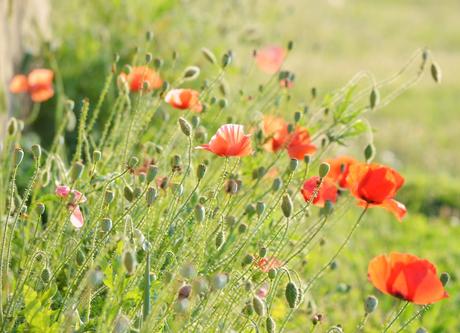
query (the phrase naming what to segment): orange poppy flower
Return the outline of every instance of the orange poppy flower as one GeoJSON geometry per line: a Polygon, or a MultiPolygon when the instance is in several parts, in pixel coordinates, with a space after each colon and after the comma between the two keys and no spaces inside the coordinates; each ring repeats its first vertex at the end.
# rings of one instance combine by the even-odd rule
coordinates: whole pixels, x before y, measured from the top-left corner
{"type": "MultiPolygon", "coordinates": [[[[337,194],[338,190],[334,182],[327,178],[324,178],[316,196],[313,200],[312,203],[317,206],[324,207],[325,202],[328,201],[335,203],[337,199],[337,194]]],[[[313,176],[305,182],[301,190],[301,192],[304,198],[305,202],[307,202],[311,200],[316,188],[318,187],[321,178],[317,176],[313,176]]]]}
{"type": "Polygon", "coordinates": [[[316,152],[317,149],[315,145],[311,143],[310,136],[308,130],[305,128],[298,126],[295,130],[293,134],[290,138],[287,146],[288,154],[291,159],[295,159],[299,160],[303,159],[305,155],[310,155],[316,152]]]}
{"type": "Polygon", "coordinates": [[[368,277],[371,283],[378,289],[384,293],[420,305],[430,304],[448,297],[448,296],[437,274],[435,266],[427,260],[419,258],[411,254],[391,253],[391,254],[378,256],[371,260],[368,267],[368,277]]]}
{"type": "Polygon", "coordinates": [[[198,91],[190,89],[173,89],[168,92],[165,97],[165,102],[169,103],[173,107],[179,109],[189,109],[195,112],[202,112],[202,105],[200,102],[199,97],[200,93],[198,91]]]}
{"type": "Polygon", "coordinates": [[[330,166],[330,170],[327,176],[327,178],[338,184],[342,188],[348,188],[346,179],[348,175],[350,165],[357,163],[357,162],[354,158],[346,156],[341,156],[334,159],[330,159],[326,161],[330,166]]]}
{"type": "Polygon", "coordinates": [[[272,269],[276,269],[282,266],[282,262],[276,258],[275,257],[271,257],[267,258],[263,257],[265,258],[261,258],[257,261],[257,265],[261,271],[266,273],[272,269]]]}
{"type": "Polygon", "coordinates": [[[132,68],[130,74],[122,73],[121,72],[120,76],[124,77],[128,83],[131,92],[138,92],[142,90],[144,83],[147,83],[148,85],[147,91],[152,91],[152,90],[161,88],[163,82],[159,74],[154,70],[146,66],[138,66],[132,68]]]}
{"type": "Polygon", "coordinates": [[[369,205],[369,207],[381,207],[386,209],[393,213],[400,221],[406,213],[406,209],[404,205],[393,198],[404,182],[403,178],[398,172],[391,168],[383,165],[373,164],[355,163],[350,165],[346,181],[351,192],[360,202],[361,205],[369,205]]]}
{"type": "Polygon", "coordinates": [[[279,117],[269,115],[264,117],[263,122],[263,129],[264,135],[269,139],[265,142],[264,147],[267,151],[274,152],[284,148],[289,136],[288,129],[288,125],[284,119],[279,117]]]}
{"type": "Polygon", "coordinates": [[[276,46],[269,46],[256,51],[255,60],[258,67],[263,71],[270,74],[276,73],[281,67],[286,56],[286,51],[284,48],[276,46]]]}
{"type": "Polygon", "coordinates": [[[9,89],[11,93],[22,93],[27,92],[30,94],[32,101],[39,103],[48,100],[54,96],[54,91],[52,82],[54,75],[53,71],[48,69],[33,69],[27,76],[22,74],[14,76],[10,83],[9,89]]]}
{"type": "Polygon", "coordinates": [[[209,143],[196,147],[196,149],[202,149],[207,150],[219,156],[232,157],[242,157],[250,155],[252,152],[251,140],[249,135],[244,134],[244,129],[242,125],[232,124],[227,124],[220,127],[215,135],[211,139],[209,143]]]}

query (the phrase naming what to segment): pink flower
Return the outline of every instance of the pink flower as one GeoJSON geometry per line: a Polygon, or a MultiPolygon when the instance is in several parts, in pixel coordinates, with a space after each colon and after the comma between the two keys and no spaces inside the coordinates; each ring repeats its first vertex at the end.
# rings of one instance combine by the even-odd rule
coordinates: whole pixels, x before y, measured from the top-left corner
{"type": "Polygon", "coordinates": [[[242,125],[231,124],[227,124],[220,127],[216,134],[211,139],[209,143],[196,147],[196,149],[202,149],[207,150],[219,156],[230,157],[243,157],[252,154],[252,148],[250,139],[250,135],[244,134],[244,130],[242,125]]]}
{"type": "Polygon", "coordinates": [[[67,208],[71,214],[70,221],[74,227],[78,229],[82,227],[84,223],[83,215],[78,204],[86,202],[86,197],[80,192],[76,190],[71,190],[68,186],[60,185],[56,187],[55,193],[58,197],[63,198],[69,198],[69,194],[71,196],[70,198],[71,202],[68,203],[67,208]]]}
{"type": "Polygon", "coordinates": [[[255,59],[257,66],[263,71],[267,73],[272,74],[276,73],[281,67],[283,63],[287,53],[285,49],[281,47],[275,46],[270,46],[257,50],[256,54],[255,59]]]}

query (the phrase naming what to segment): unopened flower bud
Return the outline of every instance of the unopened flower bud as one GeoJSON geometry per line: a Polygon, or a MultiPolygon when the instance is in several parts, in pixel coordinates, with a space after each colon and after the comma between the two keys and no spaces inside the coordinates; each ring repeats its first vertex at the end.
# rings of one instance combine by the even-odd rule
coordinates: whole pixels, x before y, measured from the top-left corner
{"type": "Polygon", "coordinates": [[[84,166],[80,161],[79,163],[78,161],[73,164],[70,174],[71,179],[73,182],[80,178],[82,176],[84,168],[84,166]]]}
{"type": "Polygon", "coordinates": [[[195,266],[189,263],[186,264],[181,267],[181,268],[180,272],[183,277],[188,279],[192,279],[196,277],[197,273],[195,266]]]}
{"type": "Polygon", "coordinates": [[[20,148],[16,148],[15,151],[14,158],[16,166],[19,166],[23,159],[24,155],[24,151],[20,148]]]}
{"type": "Polygon", "coordinates": [[[213,288],[218,290],[224,288],[228,281],[228,277],[227,275],[222,273],[218,273],[213,277],[212,282],[213,288]]]}
{"type": "Polygon", "coordinates": [[[150,183],[154,180],[156,176],[158,171],[158,167],[155,165],[149,165],[147,172],[147,174],[146,179],[148,183],[150,183]]]}
{"type": "Polygon", "coordinates": [[[227,182],[225,189],[225,192],[232,195],[237,193],[238,191],[238,183],[237,181],[233,179],[229,179],[227,182]]]}
{"type": "Polygon", "coordinates": [[[313,325],[316,325],[322,321],[323,317],[323,315],[319,313],[315,314],[314,314],[311,319],[313,325]]]}
{"type": "Polygon", "coordinates": [[[113,202],[114,198],[114,192],[110,190],[107,190],[104,194],[104,202],[107,206],[108,205],[113,202]]]}
{"type": "Polygon", "coordinates": [[[322,178],[326,177],[329,172],[330,168],[330,165],[328,163],[324,162],[322,162],[319,167],[319,177],[322,178]]]}
{"type": "Polygon", "coordinates": [[[192,131],[192,127],[188,121],[185,118],[181,117],[179,119],[179,124],[182,132],[188,137],[190,136],[192,131]]]}
{"type": "Polygon", "coordinates": [[[227,107],[228,106],[228,102],[227,99],[223,98],[219,100],[218,104],[221,109],[223,109],[227,107]]]}
{"type": "Polygon", "coordinates": [[[193,128],[197,128],[200,124],[200,117],[199,117],[195,115],[192,116],[192,121],[191,119],[192,126],[193,128]]]}
{"type": "Polygon", "coordinates": [[[135,156],[131,156],[128,162],[128,166],[130,169],[134,169],[138,164],[139,163],[139,159],[135,156]]]}
{"type": "Polygon", "coordinates": [[[261,247],[259,250],[259,256],[262,258],[266,256],[268,252],[268,251],[267,247],[261,247]]]}
{"type": "Polygon", "coordinates": [[[196,294],[204,294],[208,292],[209,290],[209,285],[207,280],[203,278],[199,278],[193,282],[193,289],[196,294]]]}
{"type": "Polygon", "coordinates": [[[298,111],[294,113],[294,120],[296,123],[300,121],[302,114],[302,113],[298,111]]]}
{"type": "Polygon", "coordinates": [[[266,327],[267,333],[275,333],[276,331],[276,324],[274,320],[271,316],[268,316],[266,320],[266,327]]]}
{"type": "Polygon", "coordinates": [[[154,187],[150,187],[147,189],[146,196],[147,206],[151,206],[153,204],[157,197],[157,191],[154,187]]]}
{"type": "Polygon", "coordinates": [[[270,280],[274,280],[277,274],[277,269],[275,268],[271,268],[268,272],[268,276],[270,280]]]}
{"type": "Polygon", "coordinates": [[[289,166],[289,170],[290,172],[294,172],[297,169],[298,165],[298,160],[296,159],[291,159],[290,162],[289,166]]]}
{"type": "Polygon", "coordinates": [[[200,74],[200,68],[196,66],[188,66],[184,71],[183,75],[183,79],[187,81],[195,80],[200,74]]]}
{"type": "Polygon", "coordinates": [[[151,62],[153,58],[153,55],[150,53],[146,53],[145,58],[145,60],[147,64],[151,62]]]}
{"type": "Polygon", "coordinates": [[[51,273],[49,269],[46,266],[41,272],[40,276],[41,280],[45,283],[47,283],[49,282],[51,277],[51,273]]]}
{"type": "Polygon", "coordinates": [[[151,31],[147,31],[145,36],[147,41],[152,41],[154,37],[154,33],[151,31]]]}
{"type": "Polygon", "coordinates": [[[125,199],[131,202],[134,200],[134,194],[133,189],[129,186],[127,184],[124,188],[124,195],[125,199]]]}
{"type": "Polygon", "coordinates": [[[248,204],[245,208],[245,214],[246,214],[251,217],[256,211],[255,206],[252,204],[248,204]]]}
{"type": "Polygon", "coordinates": [[[364,154],[366,162],[371,162],[375,155],[375,149],[372,143],[371,143],[367,145],[364,151],[364,154]]]}
{"type": "Polygon", "coordinates": [[[215,64],[216,64],[217,61],[215,55],[210,50],[206,48],[202,48],[201,50],[203,55],[210,63],[215,64]]]}
{"type": "Polygon", "coordinates": [[[12,117],[9,121],[7,126],[7,130],[9,135],[12,136],[16,134],[18,129],[18,123],[16,119],[17,118],[12,117]]]}
{"type": "Polygon", "coordinates": [[[96,162],[100,161],[102,156],[102,155],[101,151],[97,150],[96,149],[93,153],[93,161],[96,162]]]}
{"type": "Polygon", "coordinates": [[[282,184],[282,179],[278,177],[274,179],[272,185],[272,191],[275,192],[279,190],[282,186],[283,182],[282,184]]]}
{"type": "Polygon", "coordinates": [[[42,203],[38,203],[35,208],[35,210],[37,214],[37,215],[42,216],[45,211],[45,205],[42,203]]]}
{"type": "Polygon", "coordinates": [[[369,314],[375,311],[378,305],[378,300],[375,296],[371,295],[367,297],[365,301],[365,311],[368,315],[369,314]]]}
{"type": "Polygon", "coordinates": [[[299,295],[299,291],[297,287],[294,283],[295,282],[289,282],[286,286],[285,292],[285,296],[289,306],[291,309],[294,308],[298,305],[299,295]]]}
{"type": "Polygon", "coordinates": [[[127,333],[129,330],[131,323],[130,325],[130,321],[128,317],[122,314],[119,314],[115,319],[114,324],[113,333],[127,333]]]}
{"type": "Polygon", "coordinates": [[[134,253],[131,251],[126,251],[123,256],[123,264],[125,268],[128,275],[132,275],[135,271],[137,264],[136,258],[134,253]]]}
{"type": "Polygon", "coordinates": [[[191,294],[192,289],[191,285],[187,284],[181,287],[178,292],[178,299],[180,299],[189,298],[189,297],[191,294]]]}
{"type": "Polygon", "coordinates": [[[309,165],[311,162],[311,155],[305,155],[304,157],[304,161],[306,165],[309,165]]]}
{"type": "Polygon", "coordinates": [[[204,206],[200,204],[198,204],[197,206],[196,204],[194,211],[196,220],[199,222],[203,222],[205,219],[206,215],[206,211],[204,206]]]}
{"type": "Polygon", "coordinates": [[[75,102],[73,100],[67,99],[65,102],[64,106],[66,110],[66,111],[71,112],[73,111],[75,106],[75,102]]]}
{"type": "Polygon", "coordinates": [[[246,232],[248,227],[247,224],[243,223],[242,223],[240,224],[239,224],[238,228],[238,232],[241,234],[246,232]]]}
{"type": "Polygon", "coordinates": [[[106,233],[110,231],[112,228],[112,220],[109,218],[103,218],[101,222],[101,227],[102,231],[106,233]]]}
{"type": "Polygon", "coordinates": [[[219,249],[223,244],[225,240],[225,234],[223,230],[219,230],[217,233],[216,237],[215,242],[216,249],[219,249]]]}
{"type": "Polygon", "coordinates": [[[75,259],[78,266],[80,266],[84,264],[86,257],[85,258],[85,253],[80,249],[78,249],[75,259]]]}
{"type": "Polygon", "coordinates": [[[380,100],[380,95],[378,90],[374,87],[371,92],[369,99],[370,103],[370,108],[373,109],[374,109],[377,104],[378,106],[378,104],[380,100]]]}
{"type": "Polygon", "coordinates": [[[265,302],[258,297],[259,296],[254,296],[252,302],[254,309],[255,313],[260,316],[262,317],[266,315],[266,307],[265,302]]]}
{"type": "Polygon", "coordinates": [[[229,52],[225,53],[222,58],[222,67],[224,68],[228,66],[232,61],[232,54],[229,50],[229,52]]]}
{"type": "Polygon", "coordinates": [[[206,165],[202,163],[198,165],[197,172],[197,176],[198,180],[201,180],[204,176],[206,172],[207,167],[206,166],[206,165]]]}
{"type": "Polygon", "coordinates": [[[242,265],[243,267],[249,265],[253,263],[254,259],[255,259],[253,255],[249,254],[245,255],[245,256],[242,261],[242,265]]]}
{"type": "Polygon", "coordinates": [[[288,51],[291,51],[293,48],[294,44],[292,40],[288,41],[287,47],[288,51]]]}
{"type": "Polygon", "coordinates": [[[41,151],[41,146],[37,144],[33,144],[35,145],[32,145],[31,149],[33,156],[36,161],[39,161],[41,157],[42,152],[41,151]]]}
{"type": "Polygon", "coordinates": [[[260,201],[256,203],[256,212],[258,216],[260,216],[264,213],[265,209],[265,203],[260,201]]]}
{"type": "Polygon", "coordinates": [[[431,65],[431,73],[432,77],[436,83],[440,83],[442,79],[442,72],[440,66],[435,62],[434,61],[431,65]]]}
{"type": "Polygon", "coordinates": [[[443,286],[445,287],[449,281],[450,279],[450,275],[446,272],[444,272],[440,274],[440,280],[443,286]]]}
{"type": "Polygon", "coordinates": [[[282,201],[281,205],[282,211],[285,217],[288,218],[291,216],[293,209],[293,203],[291,197],[287,194],[285,194],[282,199],[282,201]]]}
{"type": "Polygon", "coordinates": [[[419,327],[416,331],[415,333],[428,333],[428,330],[423,327],[419,327]]]}

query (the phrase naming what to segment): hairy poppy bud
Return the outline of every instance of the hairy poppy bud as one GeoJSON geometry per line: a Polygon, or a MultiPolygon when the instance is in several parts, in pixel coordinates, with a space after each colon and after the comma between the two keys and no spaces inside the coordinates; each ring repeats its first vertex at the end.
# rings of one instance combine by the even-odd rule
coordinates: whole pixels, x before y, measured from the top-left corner
{"type": "Polygon", "coordinates": [[[128,166],[130,169],[134,169],[138,164],[139,163],[139,159],[137,157],[134,156],[130,157],[130,158],[128,162],[128,166]]]}
{"type": "Polygon", "coordinates": [[[265,203],[264,203],[260,201],[256,203],[256,212],[258,216],[261,216],[265,210],[265,203]]]}
{"type": "Polygon", "coordinates": [[[288,124],[288,129],[287,127],[288,133],[293,133],[295,129],[295,128],[293,124],[288,124]]]}
{"type": "Polygon", "coordinates": [[[204,294],[208,292],[209,290],[209,285],[206,279],[202,278],[199,278],[193,282],[193,290],[198,294],[204,294]]]}
{"type": "Polygon", "coordinates": [[[104,194],[104,203],[107,205],[111,204],[113,202],[114,198],[114,192],[110,190],[107,190],[104,194]]]}
{"type": "Polygon", "coordinates": [[[216,249],[219,249],[221,247],[225,240],[225,234],[223,230],[221,230],[217,233],[215,241],[216,249]]]}
{"type": "Polygon", "coordinates": [[[259,256],[262,258],[266,256],[268,251],[267,247],[261,247],[259,250],[259,256]]]}
{"type": "Polygon", "coordinates": [[[297,169],[298,165],[298,160],[296,159],[291,159],[290,162],[289,166],[289,170],[290,172],[294,172],[297,169]]]}
{"type": "Polygon", "coordinates": [[[147,54],[146,52],[145,59],[145,60],[147,64],[151,62],[153,58],[153,55],[152,54],[148,52],[147,54]]]}
{"type": "Polygon", "coordinates": [[[272,185],[272,191],[275,192],[279,190],[282,186],[283,182],[282,184],[282,179],[278,177],[274,179],[272,185]]]}
{"type": "Polygon", "coordinates": [[[415,333],[428,333],[428,331],[423,327],[419,327],[416,331],[415,333]]]}
{"type": "Polygon", "coordinates": [[[7,127],[8,133],[11,137],[12,136],[16,134],[18,128],[18,124],[16,118],[12,117],[9,121],[7,127]]]}
{"type": "Polygon", "coordinates": [[[254,309],[256,314],[262,317],[265,316],[266,312],[266,309],[265,302],[258,297],[259,296],[254,296],[252,302],[254,309]]]}
{"type": "Polygon", "coordinates": [[[46,266],[42,271],[40,275],[41,280],[45,283],[47,283],[49,282],[51,277],[51,273],[50,271],[46,266]]]}
{"type": "Polygon", "coordinates": [[[378,90],[374,87],[371,92],[370,97],[370,108],[373,109],[374,109],[377,104],[378,104],[380,100],[380,96],[378,90]]]}
{"type": "Polygon", "coordinates": [[[185,285],[183,285],[179,290],[178,295],[178,299],[180,299],[189,298],[189,297],[191,293],[192,289],[191,285],[187,284],[185,285]]]}
{"type": "Polygon", "coordinates": [[[364,154],[366,162],[371,162],[375,155],[375,149],[374,147],[371,143],[367,145],[364,151],[364,154]]]}
{"type": "Polygon", "coordinates": [[[39,161],[41,157],[41,146],[37,144],[33,144],[35,145],[32,145],[31,149],[33,156],[36,161],[39,161]]]}
{"type": "Polygon", "coordinates": [[[431,73],[432,77],[436,83],[440,83],[442,79],[442,74],[441,69],[437,63],[435,62],[434,61],[431,65],[431,73]]]}
{"type": "Polygon", "coordinates": [[[268,316],[266,319],[266,327],[267,333],[275,333],[276,331],[276,324],[274,320],[271,316],[268,316]]]}
{"type": "Polygon", "coordinates": [[[237,181],[233,179],[229,179],[227,182],[225,189],[225,192],[232,195],[237,193],[238,191],[238,183],[237,181]]]}
{"type": "Polygon", "coordinates": [[[330,165],[328,163],[324,162],[322,162],[319,167],[319,174],[320,178],[322,178],[326,177],[329,172],[330,169],[330,165]]]}
{"type": "Polygon", "coordinates": [[[102,231],[106,233],[110,231],[112,228],[112,220],[109,218],[103,218],[101,222],[101,227],[102,231]]]}
{"type": "Polygon", "coordinates": [[[232,60],[232,55],[231,51],[229,51],[223,55],[222,60],[222,67],[224,68],[231,64],[232,60]]]}
{"type": "Polygon", "coordinates": [[[188,137],[190,136],[192,131],[192,127],[188,121],[185,118],[181,117],[179,119],[179,124],[182,132],[188,137]]]}
{"type": "Polygon", "coordinates": [[[378,305],[378,300],[375,296],[371,295],[367,297],[365,301],[365,310],[366,314],[369,314],[375,311],[378,305]]]}
{"type": "Polygon", "coordinates": [[[248,204],[245,208],[245,214],[246,214],[251,217],[256,211],[255,206],[252,204],[248,204]]]}
{"type": "Polygon", "coordinates": [[[206,166],[206,165],[202,163],[200,164],[199,165],[197,169],[197,176],[198,180],[201,180],[204,176],[206,172],[207,167],[206,166]]]}
{"type": "Polygon", "coordinates": [[[245,255],[245,256],[242,261],[242,265],[243,267],[249,265],[253,263],[254,259],[255,259],[253,255],[249,254],[245,255]]]}
{"type": "Polygon", "coordinates": [[[191,120],[192,124],[193,129],[194,128],[197,128],[200,124],[200,117],[199,117],[195,115],[193,115],[191,120]]]}
{"type": "Polygon", "coordinates": [[[298,123],[300,121],[302,114],[301,112],[297,111],[294,114],[294,119],[295,123],[298,123]]]}
{"type": "Polygon", "coordinates": [[[187,263],[181,267],[180,273],[184,278],[191,279],[195,278],[197,274],[197,271],[194,265],[187,263]]]}
{"type": "Polygon", "coordinates": [[[277,269],[275,268],[271,268],[268,272],[268,276],[270,280],[274,280],[277,274],[277,269]]]}
{"type": "Polygon", "coordinates": [[[223,109],[227,107],[228,106],[228,102],[227,99],[223,98],[219,100],[218,104],[221,109],[223,109]]]}
{"type": "Polygon", "coordinates": [[[147,174],[146,179],[148,183],[150,183],[154,180],[156,176],[158,171],[158,167],[155,165],[149,165],[147,172],[147,174]]]}
{"type": "Polygon", "coordinates": [[[311,155],[305,155],[304,157],[304,161],[306,165],[309,165],[311,162],[311,155]]]}
{"type": "Polygon", "coordinates": [[[443,286],[446,286],[450,279],[450,275],[446,272],[444,272],[440,274],[440,280],[443,286]]]}
{"type": "Polygon", "coordinates": [[[248,227],[247,224],[243,223],[242,223],[240,224],[239,224],[238,228],[238,232],[241,234],[246,232],[248,227]]]}
{"type": "Polygon", "coordinates": [[[287,47],[288,51],[291,51],[293,48],[294,44],[292,40],[288,41],[287,47]]]}
{"type": "Polygon", "coordinates": [[[222,273],[218,273],[213,277],[212,282],[213,288],[218,290],[224,288],[228,281],[228,277],[227,275],[222,273]]]}
{"type": "Polygon", "coordinates": [[[202,48],[201,51],[203,55],[210,63],[215,64],[217,63],[216,58],[214,54],[210,50],[206,48],[202,48]]]}
{"type": "Polygon", "coordinates": [[[148,41],[152,41],[154,37],[154,33],[151,31],[147,31],[145,37],[147,42],[148,41]]]}
{"type": "Polygon", "coordinates": [[[75,259],[78,266],[80,266],[84,264],[86,257],[85,258],[85,253],[80,249],[78,249],[75,259]]]}
{"type": "Polygon", "coordinates": [[[146,196],[147,206],[151,206],[153,204],[157,197],[157,191],[154,187],[150,187],[147,189],[146,196]]]}
{"type": "Polygon", "coordinates": [[[24,151],[20,148],[16,148],[14,158],[16,166],[19,166],[23,159],[24,155],[24,151]]]}
{"type": "Polygon", "coordinates": [[[84,167],[84,166],[80,161],[79,163],[78,161],[74,163],[71,170],[70,175],[72,181],[75,181],[81,177],[83,173],[84,167]]]}
{"type": "Polygon", "coordinates": [[[124,195],[125,199],[131,202],[134,200],[134,194],[133,189],[129,186],[127,184],[124,188],[124,195]]]}
{"type": "Polygon", "coordinates": [[[291,216],[293,209],[293,203],[291,197],[287,194],[283,196],[281,205],[282,211],[285,217],[288,218],[291,216]]]}
{"type": "Polygon", "coordinates": [[[132,275],[135,271],[137,264],[136,258],[134,253],[131,251],[126,251],[123,256],[123,264],[125,268],[128,275],[132,275]]]}
{"type": "Polygon", "coordinates": [[[285,296],[287,301],[290,308],[294,308],[298,305],[299,297],[299,291],[297,287],[294,283],[295,282],[289,282],[286,287],[285,292],[285,296]]]}
{"type": "Polygon", "coordinates": [[[101,151],[97,150],[96,149],[93,153],[93,161],[96,162],[100,161],[102,156],[102,155],[101,151]]]}
{"type": "Polygon", "coordinates": [[[45,211],[45,205],[42,203],[38,203],[35,208],[35,210],[37,214],[37,215],[42,216],[45,211]]]}
{"type": "Polygon", "coordinates": [[[195,80],[200,74],[200,68],[196,66],[188,66],[184,71],[183,75],[183,79],[187,81],[195,80]]]}
{"type": "Polygon", "coordinates": [[[251,302],[249,301],[248,301],[243,308],[242,311],[243,314],[249,317],[250,316],[252,316],[254,312],[254,308],[251,302]]]}
{"type": "Polygon", "coordinates": [[[198,204],[197,206],[196,204],[194,211],[196,220],[199,222],[203,222],[205,219],[206,215],[206,211],[204,206],[200,204],[198,204]]]}

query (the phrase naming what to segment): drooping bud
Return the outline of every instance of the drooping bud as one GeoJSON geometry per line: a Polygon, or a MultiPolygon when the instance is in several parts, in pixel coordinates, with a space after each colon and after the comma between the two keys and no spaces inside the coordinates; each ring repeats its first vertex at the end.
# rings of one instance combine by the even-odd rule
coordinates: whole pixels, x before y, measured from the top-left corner
{"type": "Polygon", "coordinates": [[[372,143],[370,143],[365,147],[364,154],[366,162],[371,162],[375,155],[375,149],[372,143]]]}
{"type": "Polygon", "coordinates": [[[328,163],[324,162],[322,162],[319,167],[319,177],[322,178],[326,177],[329,172],[330,168],[330,165],[328,163]]]}
{"type": "Polygon", "coordinates": [[[217,62],[215,55],[210,50],[206,48],[202,48],[201,50],[203,55],[210,63],[214,64],[218,63],[217,62]]]}
{"type": "Polygon", "coordinates": [[[33,156],[36,161],[39,161],[41,157],[41,146],[37,144],[33,144],[35,145],[32,145],[31,149],[33,156]]]}
{"type": "Polygon", "coordinates": [[[128,166],[130,169],[134,169],[138,164],[139,163],[139,159],[135,156],[131,156],[128,162],[128,166]]]}
{"type": "Polygon", "coordinates": [[[70,177],[73,182],[80,178],[82,176],[84,168],[84,165],[80,162],[76,161],[73,165],[70,173],[70,177]]]}
{"type": "Polygon", "coordinates": [[[287,47],[288,51],[291,51],[293,49],[294,43],[291,39],[290,41],[288,41],[287,47]]]}
{"type": "Polygon", "coordinates": [[[192,127],[188,121],[185,118],[181,117],[179,119],[179,124],[182,132],[188,137],[190,137],[192,131],[192,127]]]}
{"type": "Polygon", "coordinates": [[[132,251],[128,250],[127,252],[126,250],[123,256],[123,264],[125,268],[128,275],[132,275],[135,271],[137,264],[136,258],[134,253],[132,251]]]}
{"type": "Polygon", "coordinates": [[[266,307],[265,302],[258,297],[259,296],[254,296],[252,302],[254,309],[255,313],[260,316],[262,317],[266,315],[266,307]]]}
{"type": "Polygon", "coordinates": [[[131,202],[134,200],[134,194],[133,189],[129,186],[127,184],[124,188],[124,195],[125,199],[131,202]]]}
{"type": "Polygon", "coordinates": [[[229,51],[223,55],[222,60],[222,67],[224,68],[228,66],[230,63],[231,65],[232,59],[232,55],[231,51],[229,51]]]}
{"type": "Polygon", "coordinates": [[[18,124],[16,118],[12,117],[9,121],[7,126],[7,130],[9,135],[12,136],[16,134],[18,129],[18,124]]]}
{"type": "Polygon", "coordinates": [[[111,204],[113,202],[114,198],[114,192],[110,190],[107,190],[104,194],[104,203],[107,205],[111,204]]]}
{"type": "Polygon", "coordinates": [[[291,216],[293,209],[293,203],[291,197],[288,195],[290,194],[285,194],[282,199],[282,201],[281,205],[282,211],[285,217],[288,218],[291,216]]]}
{"type": "Polygon", "coordinates": [[[259,256],[262,258],[266,256],[268,252],[268,248],[264,246],[260,248],[259,251],[259,256]]]}
{"type": "Polygon", "coordinates": [[[40,276],[41,280],[45,283],[47,283],[49,282],[51,277],[51,273],[49,269],[46,266],[41,272],[40,276]]]}
{"type": "Polygon", "coordinates": [[[367,297],[365,301],[365,313],[368,314],[369,314],[375,311],[378,305],[378,300],[375,296],[371,295],[367,297]]]}
{"type": "Polygon", "coordinates": [[[377,104],[378,106],[379,100],[380,102],[380,97],[379,92],[376,87],[374,87],[371,92],[369,100],[370,104],[370,108],[373,109],[374,109],[377,104]]]}
{"type": "Polygon", "coordinates": [[[183,77],[184,80],[187,81],[195,80],[200,74],[200,68],[196,66],[189,66],[184,70],[183,77]]]}
{"type": "Polygon", "coordinates": [[[297,287],[294,282],[292,282],[292,281],[288,283],[285,290],[285,296],[289,306],[291,309],[296,307],[298,305],[299,295],[299,291],[297,287]]]}
{"type": "Polygon", "coordinates": [[[442,72],[440,66],[435,62],[434,61],[431,65],[431,73],[432,77],[436,83],[440,83],[442,79],[442,72]]]}
{"type": "Polygon", "coordinates": [[[266,320],[266,327],[267,333],[275,333],[276,331],[276,324],[274,320],[271,316],[268,316],[266,320]]]}
{"type": "Polygon", "coordinates": [[[102,156],[102,155],[101,151],[97,150],[96,149],[93,153],[93,161],[96,162],[100,161],[102,156]]]}
{"type": "Polygon", "coordinates": [[[24,150],[23,152],[22,148],[16,148],[15,151],[14,158],[16,166],[19,166],[23,159],[24,155],[24,150]]]}
{"type": "Polygon", "coordinates": [[[290,172],[294,172],[297,169],[298,165],[298,160],[296,159],[291,159],[290,162],[289,166],[289,170],[290,172]]]}

